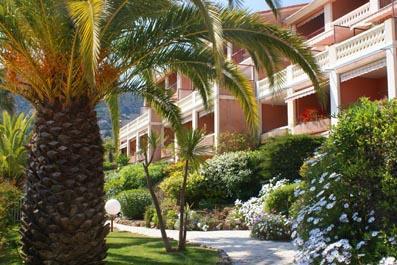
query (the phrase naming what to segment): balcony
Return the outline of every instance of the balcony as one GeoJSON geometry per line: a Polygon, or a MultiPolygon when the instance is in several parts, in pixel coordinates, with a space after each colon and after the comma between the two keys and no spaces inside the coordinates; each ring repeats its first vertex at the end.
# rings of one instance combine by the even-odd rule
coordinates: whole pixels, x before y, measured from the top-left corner
{"type": "Polygon", "coordinates": [[[150,122],[149,117],[149,112],[147,109],[146,111],[134,120],[130,122],[126,125],[121,128],[120,131],[120,142],[122,143],[126,142],[128,138],[135,137],[138,132],[147,127],[148,127],[150,122]]]}
{"type": "Polygon", "coordinates": [[[327,131],[331,128],[331,119],[327,118],[326,119],[322,119],[314,121],[311,121],[303,123],[296,125],[293,129],[293,133],[296,134],[307,134],[314,135],[323,133],[327,131]]]}
{"type": "Polygon", "coordinates": [[[288,126],[284,126],[284,127],[277,128],[268,132],[262,134],[261,137],[261,142],[263,142],[270,138],[280,136],[287,135],[289,132],[289,128],[288,126]]]}
{"type": "Polygon", "coordinates": [[[369,1],[368,3],[360,7],[341,17],[334,21],[331,25],[335,26],[352,27],[353,25],[358,23],[371,14],[371,7],[369,1]]]}
{"type": "MultiPolygon", "coordinates": [[[[193,92],[184,98],[178,101],[177,104],[181,110],[182,116],[190,114],[193,110],[203,110],[204,108],[204,104],[203,100],[200,95],[197,91],[195,91],[193,92]]],[[[209,101],[212,101],[212,98],[210,98],[209,101]]]]}

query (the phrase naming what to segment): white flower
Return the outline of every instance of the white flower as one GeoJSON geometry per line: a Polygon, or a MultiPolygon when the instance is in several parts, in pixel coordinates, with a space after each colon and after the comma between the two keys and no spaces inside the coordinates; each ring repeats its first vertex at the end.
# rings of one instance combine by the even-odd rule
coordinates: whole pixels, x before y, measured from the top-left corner
{"type": "Polygon", "coordinates": [[[345,203],[344,206],[345,209],[349,208],[349,204],[347,203],[345,203]]]}
{"type": "Polygon", "coordinates": [[[368,223],[373,223],[375,221],[375,217],[371,216],[368,220],[368,223]]]}
{"type": "Polygon", "coordinates": [[[361,242],[357,243],[356,248],[356,250],[358,250],[367,243],[364,242],[366,241],[359,241],[361,242]]]}
{"type": "Polygon", "coordinates": [[[397,262],[396,258],[392,257],[385,257],[384,259],[383,257],[379,264],[380,265],[396,265],[397,263],[397,262]]]}
{"type": "Polygon", "coordinates": [[[373,231],[371,234],[372,237],[374,237],[378,236],[379,232],[380,231],[373,231]]]}
{"type": "Polygon", "coordinates": [[[349,222],[347,214],[343,213],[342,214],[339,218],[339,221],[343,223],[348,223],[349,222]]]}

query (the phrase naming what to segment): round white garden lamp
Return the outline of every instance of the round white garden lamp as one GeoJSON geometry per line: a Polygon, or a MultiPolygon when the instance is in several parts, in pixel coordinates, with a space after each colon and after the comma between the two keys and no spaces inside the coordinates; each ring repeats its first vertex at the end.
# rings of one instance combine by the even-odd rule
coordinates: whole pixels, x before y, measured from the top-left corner
{"type": "Polygon", "coordinates": [[[111,232],[113,232],[113,222],[116,215],[120,212],[121,208],[121,206],[118,200],[114,199],[111,199],[107,201],[105,205],[105,210],[109,215],[111,219],[111,232]]]}

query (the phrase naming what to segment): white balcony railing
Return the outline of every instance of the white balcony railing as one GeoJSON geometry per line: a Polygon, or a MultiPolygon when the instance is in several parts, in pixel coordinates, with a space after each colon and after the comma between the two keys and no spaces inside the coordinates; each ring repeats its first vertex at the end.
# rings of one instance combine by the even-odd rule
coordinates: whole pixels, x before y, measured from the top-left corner
{"type": "Polygon", "coordinates": [[[342,42],[334,46],[336,54],[336,62],[337,60],[339,65],[343,62],[351,61],[355,58],[368,54],[374,51],[378,51],[385,46],[386,40],[385,27],[384,23],[377,26],[356,36],[342,42]]]}
{"type": "Polygon", "coordinates": [[[120,139],[121,141],[126,140],[127,137],[128,139],[128,136],[135,134],[140,130],[146,126],[148,126],[150,121],[149,120],[149,113],[150,112],[146,111],[143,113],[138,117],[124,126],[120,129],[120,139]]]}
{"type": "Polygon", "coordinates": [[[371,6],[369,2],[368,3],[363,5],[360,7],[341,17],[336,20],[332,23],[335,26],[339,26],[350,27],[355,24],[359,22],[363,19],[367,17],[371,14],[371,6]]]}
{"type": "MultiPolygon", "coordinates": [[[[350,63],[356,62],[362,58],[378,52],[385,48],[387,45],[388,39],[388,34],[393,34],[390,32],[386,32],[386,24],[383,23],[342,42],[330,47],[325,51],[314,56],[320,68],[320,70],[325,71],[329,69],[337,68],[350,63]]],[[[287,88],[299,83],[304,82],[309,80],[308,77],[298,65],[292,65],[277,74],[286,78],[282,88],[287,88]]],[[[270,95],[271,92],[269,79],[266,78],[258,82],[257,94],[260,99],[270,95]]]]}

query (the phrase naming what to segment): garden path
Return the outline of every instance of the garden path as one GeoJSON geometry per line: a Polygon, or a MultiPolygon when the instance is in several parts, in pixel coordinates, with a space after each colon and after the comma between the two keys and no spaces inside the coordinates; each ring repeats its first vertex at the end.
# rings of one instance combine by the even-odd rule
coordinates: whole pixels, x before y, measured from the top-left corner
{"type": "MultiPolygon", "coordinates": [[[[212,231],[206,232],[192,231],[187,233],[187,239],[189,242],[201,244],[215,248],[224,250],[230,257],[235,265],[285,265],[292,264],[295,250],[292,244],[290,243],[254,240],[250,238],[249,231],[212,231]]],[[[152,229],[141,227],[136,227],[119,224],[115,224],[115,227],[120,231],[126,231],[152,237],[160,237],[160,231],[156,229],[152,229]]],[[[167,230],[168,236],[174,239],[178,239],[178,231],[174,230],[167,230]]]]}

